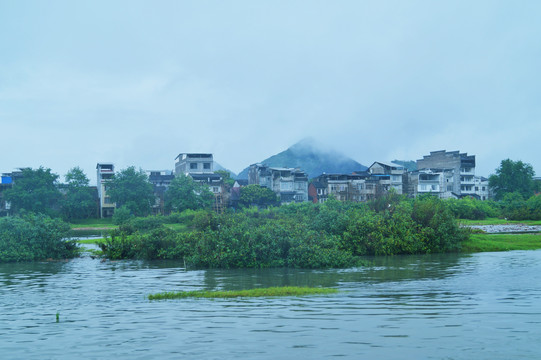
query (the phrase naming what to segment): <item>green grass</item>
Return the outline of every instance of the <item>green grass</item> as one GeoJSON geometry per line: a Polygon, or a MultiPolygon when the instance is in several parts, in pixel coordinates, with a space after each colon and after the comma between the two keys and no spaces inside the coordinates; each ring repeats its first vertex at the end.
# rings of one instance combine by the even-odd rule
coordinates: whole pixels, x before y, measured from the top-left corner
{"type": "Polygon", "coordinates": [[[491,252],[498,251],[521,250],[530,250],[541,249],[541,234],[538,233],[534,234],[471,234],[470,239],[462,244],[462,252],[491,252]]]}
{"type": "Polygon", "coordinates": [[[112,218],[106,218],[102,219],[90,219],[78,220],[74,220],[70,222],[71,228],[116,228],[117,226],[112,222],[112,218]]]}
{"type": "Polygon", "coordinates": [[[541,220],[508,220],[496,218],[489,218],[482,220],[477,220],[459,219],[458,222],[462,225],[492,225],[513,224],[537,225],[541,225],[541,220]]]}
{"type": "Polygon", "coordinates": [[[201,298],[224,298],[247,297],[265,297],[288,296],[302,296],[307,295],[330,294],[338,292],[338,289],[328,288],[298,287],[271,287],[267,288],[259,288],[247,290],[231,291],[205,291],[205,290],[181,292],[166,292],[148,295],[148,300],[160,300],[186,298],[190,297],[201,298]]]}

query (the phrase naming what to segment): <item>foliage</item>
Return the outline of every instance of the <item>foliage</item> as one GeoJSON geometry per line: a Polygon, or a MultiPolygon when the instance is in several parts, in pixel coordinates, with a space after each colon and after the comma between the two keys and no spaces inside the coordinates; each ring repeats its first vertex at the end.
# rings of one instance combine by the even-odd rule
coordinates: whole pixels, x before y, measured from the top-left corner
{"type": "Polygon", "coordinates": [[[533,178],[535,175],[533,168],[530,164],[507,159],[501,161],[500,167],[496,169],[496,174],[491,175],[489,178],[489,186],[494,192],[496,201],[503,199],[506,194],[516,192],[520,193],[523,198],[529,198],[534,194],[535,184],[533,178]]]}
{"type": "Polygon", "coordinates": [[[158,259],[183,259],[187,266],[197,268],[244,268],[287,267],[310,268],[349,267],[359,265],[361,255],[386,255],[459,251],[460,243],[468,237],[468,231],[459,228],[451,212],[440,199],[429,197],[413,200],[399,200],[390,196],[387,205],[381,206],[340,202],[330,200],[323,204],[296,204],[262,210],[251,208],[235,213],[216,214],[208,211],[197,211],[184,217],[192,231],[175,232],[157,223],[151,228],[136,227],[132,223],[122,227],[111,236],[102,247],[107,257],[114,258],[158,259]],[[381,207],[381,211],[377,212],[371,209],[381,207]]]}
{"type": "Polygon", "coordinates": [[[454,215],[456,217],[460,219],[482,220],[488,217],[497,217],[501,215],[501,210],[499,205],[492,201],[482,201],[468,197],[460,199],[449,199],[445,200],[447,205],[454,215]]]}
{"type": "Polygon", "coordinates": [[[64,240],[68,235],[70,229],[69,225],[58,219],[51,219],[50,217],[40,214],[36,215],[32,214],[28,214],[22,217],[14,217],[0,218],[0,262],[12,262],[41,260],[50,258],[55,259],[71,258],[77,256],[77,246],[75,241],[68,240],[64,240]]]}
{"type": "Polygon", "coordinates": [[[506,219],[513,220],[541,220],[541,195],[535,195],[526,200],[522,196],[519,192],[515,192],[506,194],[501,202],[502,214],[506,219]]]}
{"type": "Polygon", "coordinates": [[[116,203],[117,208],[125,206],[133,216],[147,216],[150,212],[151,206],[155,201],[152,184],[148,180],[148,178],[144,171],[140,170],[138,171],[133,167],[129,167],[115,174],[112,180],[108,185],[107,192],[112,201],[116,203]]]}
{"type": "Polygon", "coordinates": [[[66,193],[61,203],[62,209],[61,211],[64,219],[71,221],[75,219],[85,219],[93,217],[96,215],[97,207],[97,203],[92,190],[89,186],[89,180],[83,170],[78,167],[74,167],[64,176],[67,184],[66,189],[66,193]]]}
{"type": "Polygon", "coordinates": [[[131,210],[126,206],[122,206],[118,208],[117,208],[113,214],[112,220],[115,225],[121,225],[127,223],[133,216],[131,210]]]}
{"type": "Polygon", "coordinates": [[[181,212],[189,209],[193,210],[212,207],[214,199],[214,195],[209,191],[208,186],[194,181],[191,177],[182,174],[174,178],[165,194],[165,207],[167,211],[181,212]]]}
{"type": "Polygon", "coordinates": [[[207,291],[203,290],[175,292],[167,292],[149,295],[148,300],[160,300],[186,298],[190,297],[201,298],[225,298],[248,297],[264,297],[287,296],[295,296],[316,295],[337,293],[338,289],[328,288],[302,287],[286,286],[288,287],[280,287],[260,288],[244,290],[230,291],[207,291]]]}
{"type": "Polygon", "coordinates": [[[15,181],[12,188],[4,191],[4,199],[10,202],[15,213],[20,213],[25,211],[37,213],[41,213],[53,216],[57,214],[58,204],[61,198],[61,194],[57,187],[58,175],[51,172],[51,169],[46,169],[42,167],[35,170],[28,168],[22,169],[22,176],[15,181]]]}
{"type": "Polygon", "coordinates": [[[254,206],[259,206],[264,207],[278,205],[278,200],[276,195],[271,189],[254,184],[241,187],[240,194],[239,204],[245,207],[254,206]]]}
{"type": "Polygon", "coordinates": [[[229,191],[230,188],[232,188],[235,182],[235,181],[232,177],[231,179],[231,174],[229,171],[225,170],[216,170],[218,171],[214,171],[214,173],[220,175],[225,186],[227,191],[229,191]]]}

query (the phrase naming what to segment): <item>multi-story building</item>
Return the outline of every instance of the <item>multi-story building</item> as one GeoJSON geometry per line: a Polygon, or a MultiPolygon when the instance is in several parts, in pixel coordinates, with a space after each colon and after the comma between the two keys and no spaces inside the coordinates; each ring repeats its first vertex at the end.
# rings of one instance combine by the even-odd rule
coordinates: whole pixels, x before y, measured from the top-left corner
{"type": "Polygon", "coordinates": [[[11,189],[15,181],[22,176],[22,172],[20,169],[19,171],[15,171],[11,173],[4,173],[1,175],[0,186],[0,216],[7,216],[11,215],[11,203],[5,200],[3,196],[5,190],[11,189]]]}
{"type": "Polygon", "coordinates": [[[423,169],[408,173],[408,185],[406,193],[411,196],[414,197],[424,194],[430,194],[435,195],[443,199],[448,198],[455,198],[459,197],[454,192],[455,185],[454,184],[454,169],[423,169]]]}
{"type": "Polygon", "coordinates": [[[384,187],[387,190],[392,189],[391,188],[395,190],[397,194],[404,194],[404,181],[406,170],[403,166],[397,164],[391,163],[382,162],[378,161],[373,163],[368,169],[369,173],[374,176],[388,176],[388,180],[381,177],[380,183],[379,185],[384,187]]]}
{"type": "Polygon", "coordinates": [[[312,202],[324,202],[331,196],[340,201],[344,201],[363,202],[373,200],[377,197],[386,193],[390,187],[390,175],[381,174],[375,175],[368,172],[357,172],[352,174],[323,174],[313,179],[310,185],[309,190],[312,202]]]}
{"type": "Polygon", "coordinates": [[[113,215],[115,209],[115,205],[107,194],[107,187],[109,182],[113,179],[114,175],[114,165],[111,163],[98,163],[96,167],[97,171],[97,189],[99,201],[99,214],[100,218],[109,217],[113,215]]]}
{"type": "Polygon", "coordinates": [[[149,181],[153,186],[155,198],[155,202],[152,206],[152,211],[154,215],[160,214],[164,214],[165,208],[165,193],[175,176],[171,170],[147,170],[146,172],[148,176],[149,181]]]}
{"type": "Polygon", "coordinates": [[[425,179],[432,178],[433,184],[436,174],[440,174],[443,181],[438,191],[433,192],[438,193],[441,198],[452,197],[476,196],[475,185],[475,165],[476,167],[475,155],[470,155],[456,151],[448,152],[444,150],[430,152],[430,155],[425,155],[423,159],[417,160],[417,165],[418,173],[413,172],[413,180],[418,175],[418,182],[420,187],[425,179]]]}
{"type": "Polygon", "coordinates": [[[214,173],[214,167],[213,154],[209,153],[181,153],[176,158],[177,162],[175,164],[175,176],[179,176],[182,174],[191,177],[195,182],[206,184],[215,197],[214,208],[217,211],[221,211],[228,200],[229,195],[224,190],[223,178],[219,175],[214,173]]]}
{"type": "Polygon", "coordinates": [[[308,201],[308,175],[302,170],[295,168],[286,168],[272,167],[262,164],[251,164],[249,171],[249,184],[256,184],[270,189],[276,193],[281,203],[284,204],[295,202],[303,202],[308,201]]]}
{"type": "Polygon", "coordinates": [[[206,174],[213,173],[214,166],[213,155],[209,153],[181,153],[174,159],[178,161],[175,164],[175,175],[178,175],[182,174],[186,175],[195,174],[206,174]]]}

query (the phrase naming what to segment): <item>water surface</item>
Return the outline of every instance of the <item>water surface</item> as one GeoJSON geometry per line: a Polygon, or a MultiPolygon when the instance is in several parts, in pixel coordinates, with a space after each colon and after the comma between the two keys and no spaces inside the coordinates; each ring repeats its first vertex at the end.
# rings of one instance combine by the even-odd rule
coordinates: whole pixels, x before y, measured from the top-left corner
{"type": "Polygon", "coordinates": [[[470,255],[445,255],[369,258],[365,267],[345,270],[185,270],[180,262],[109,261],[101,262],[87,257],[68,261],[25,264],[0,264],[0,345],[2,359],[38,358],[43,359],[72,359],[78,357],[88,359],[150,359],[155,358],[236,359],[365,358],[396,359],[413,358],[438,359],[541,359],[541,283],[538,279],[541,269],[541,251],[515,251],[502,253],[485,253],[470,255]],[[282,285],[337,287],[341,292],[332,295],[303,297],[222,299],[188,299],[149,302],[145,296],[155,292],[206,289],[239,289],[282,285]]]}

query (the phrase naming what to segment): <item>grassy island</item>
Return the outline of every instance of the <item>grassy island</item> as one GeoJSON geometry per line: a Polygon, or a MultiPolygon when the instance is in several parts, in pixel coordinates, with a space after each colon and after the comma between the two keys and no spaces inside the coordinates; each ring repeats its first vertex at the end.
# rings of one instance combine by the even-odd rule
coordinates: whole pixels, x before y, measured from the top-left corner
{"type": "Polygon", "coordinates": [[[228,291],[207,291],[203,290],[180,292],[166,292],[155,294],[148,295],[148,300],[162,300],[188,298],[226,298],[249,297],[267,297],[290,296],[320,295],[337,293],[338,289],[328,288],[298,287],[288,286],[290,287],[279,287],[259,288],[246,290],[228,291]]]}

